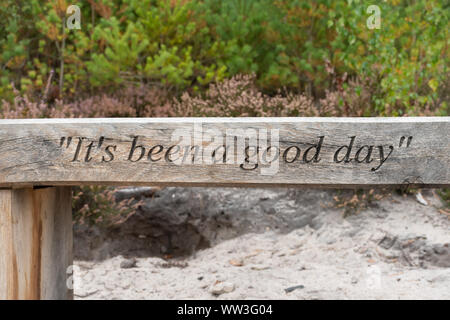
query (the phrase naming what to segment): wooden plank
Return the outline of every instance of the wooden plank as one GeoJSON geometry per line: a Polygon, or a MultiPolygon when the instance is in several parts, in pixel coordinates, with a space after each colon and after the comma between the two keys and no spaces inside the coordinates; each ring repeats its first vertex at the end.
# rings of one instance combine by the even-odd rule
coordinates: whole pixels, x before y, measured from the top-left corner
{"type": "Polygon", "coordinates": [[[68,289],[66,284],[67,274],[67,269],[72,263],[72,240],[71,191],[70,187],[49,187],[36,189],[0,189],[0,299],[72,299],[72,291],[68,289]]]}
{"type": "Polygon", "coordinates": [[[275,186],[350,187],[408,185],[427,187],[449,186],[450,150],[450,117],[404,117],[400,118],[198,118],[52,119],[0,120],[0,186],[103,184],[107,185],[214,186],[275,186]],[[224,162],[222,157],[225,146],[228,150],[224,162]]]}

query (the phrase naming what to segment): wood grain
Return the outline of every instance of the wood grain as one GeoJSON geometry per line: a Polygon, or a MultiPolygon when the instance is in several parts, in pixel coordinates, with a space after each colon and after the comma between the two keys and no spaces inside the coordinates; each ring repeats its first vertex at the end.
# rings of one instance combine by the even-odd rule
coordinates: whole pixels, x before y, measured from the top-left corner
{"type": "Polygon", "coordinates": [[[0,299],[72,299],[72,291],[67,288],[67,269],[72,263],[72,240],[71,191],[70,187],[54,187],[56,188],[19,189],[0,190],[0,299]]]}
{"type": "Polygon", "coordinates": [[[450,185],[450,117],[407,117],[401,118],[180,118],[72,119],[0,120],[0,187],[21,187],[29,185],[71,185],[94,184],[117,185],[200,186],[273,186],[338,187],[366,187],[412,185],[426,187],[440,187],[450,185]],[[263,171],[277,162],[268,163],[259,162],[258,168],[251,170],[252,164],[237,160],[233,163],[206,163],[203,158],[192,163],[190,154],[186,156],[186,140],[174,139],[174,134],[183,132],[191,134],[191,145],[203,148],[202,155],[208,155],[212,129],[226,141],[225,133],[229,130],[237,134],[236,150],[228,153],[238,157],[237,151],[250,131],[257,132],[257,143],[261,148],[257,163],[267,145],[272,145],[272,139],[278,129],[278,158],[278,168],[268,173],[263,171]],[[184,155],[186,161],[179,163],[170,160],[180,160],[184,155]],[[321,136],[320,152],[316,154],[321,136]],[[268,139],[264,138],[263,131],[267,131],[268,139]],[[351,143],[351,153],[346,154],[351,143]]]}

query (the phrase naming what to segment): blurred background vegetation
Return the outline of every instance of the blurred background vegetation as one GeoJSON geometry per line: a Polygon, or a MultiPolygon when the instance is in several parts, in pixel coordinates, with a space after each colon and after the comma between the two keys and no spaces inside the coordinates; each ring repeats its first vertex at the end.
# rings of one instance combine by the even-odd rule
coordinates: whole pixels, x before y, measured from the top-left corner
{"type": "MultiPolygon", "coordinates": [[[[252,74],[257,91],[268,96],[296,94],[306,95],[318,109],[323,98],[343,115],[379,116],[392,115],[449,114],[449,31],[450,3],[442,0],[402,0],[376,1],[381,10],[381,28],[370,30],[366,27],[367,8],[373,1],[351,0],[116,0],[88,0],[75,2],[81,9],[81,30],[69,30],[64,27],[67,6],[73,3],[65,0],[3,0],[0,5],[0,99],[11,104],[17,96],[26,96],[29,101],[69,103],[99,95],[109,96],[121,89],[131,88],[128,106],[144,110],[146,106],[137,106],[134,95],[142,96],[142,88],[154,90],[156,95],[167,97],[170,102],[186,93],[199,96],[208,91],[209,85],[242,74],[252,74]]],[[[85,116],[97,114],[94,110],[85,116]]]]}
{"type": "MultiPolygon", "coordinates": [[[[2,0],[0,4],[0,118],[64,117],[193,116],[354,116],[448,115],[450,97],[449,40],[450,2],[441,0],[397,0],[379,1],[345,0],[89,0],[73,2],[62,0],[2,0]],[[65,27],[66,9],[71,3],[81,7],[81,30],[69,30],[65,27]],[[381,10],[381,28],[371,30],[366,26],[368,5],[377,4],[381,10]]],[[[107,201],[112,197],[109,193],[103,198],[107,201]]]]}

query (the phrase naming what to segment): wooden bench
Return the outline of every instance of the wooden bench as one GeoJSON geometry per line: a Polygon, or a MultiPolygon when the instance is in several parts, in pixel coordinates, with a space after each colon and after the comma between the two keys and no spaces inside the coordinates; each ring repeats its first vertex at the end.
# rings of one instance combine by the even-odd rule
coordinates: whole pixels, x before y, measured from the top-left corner
{"type": "Polygon", "coordinates": [[[450,186],[450,117],[413,117],[409,118],[251,118],[71,119],[0,120],[0,299],[67,299],[73,296],[66,283],[72,262],[71,186],[100,184],[106,185],[205,186],[273,187],[327,187],[354,188],[390,186],[444,187],[450,186]]]}

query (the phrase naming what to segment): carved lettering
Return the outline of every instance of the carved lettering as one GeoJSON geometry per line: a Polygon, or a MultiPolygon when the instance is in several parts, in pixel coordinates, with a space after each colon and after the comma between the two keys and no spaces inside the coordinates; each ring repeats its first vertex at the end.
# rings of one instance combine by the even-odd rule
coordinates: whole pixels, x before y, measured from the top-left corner
{"type": "MultiPolygon", "coordinates": [[[[126,147],[126,141],[117,141],[113,144],[108,143],[114,139],[101,136],[97,139],[86,137],[61,137],[59,141],[59,147],[72,153],[70,162],[85,163],[110,163],[114,161],[120,161],[120,155],[125,156],[124,160],[134,163],[152,163],[165,162],[172,165],[212,164],[237,165],[241,169],[247,171],[253,171],[261,167],[275,163],[277,170],[279,161],[287,166],[297,164],[308,166],[316,164],[324,160],[331,163],[350,164],[352,168],[356,165],[364,166],[373,163],[377,164],[366,168],[372,172],[378,172],[390,158],[395,150],[394,144],[386,145],[359,144],[359,137],[355,135],[348,137],[348,143],[341,145],[335,145],[332,138],[328,138],[324,135],[318,136],[318,142],[289,141],[289,145],[284,144],[268,145],[267,141],[258,140],[257,135],[250,138],[246,136],[243,138],[234,132],[234,136],[224,138],[220,136],[216,141],[222,141],[222,144],[205,148],[199,145],[185,145],[188,140],[188,135],[183,144],[168,144],[154,142],[148,145],[146,136],[133,136],[126,147]],[[242,151],[239,141],[245,145],[242,151]],[[306,149],[302,149],[304,145],[310,145],[306,149]],[[202,159],[207,159],[203,164],[202,159]]],[[[406,150],[410,148],[413,136],[401,136],[397,149],[406,150]]],[[[199,141],[207,145],[212,143],[216,138],[212,133],[218,135],[220,131],[211,131],[206,142],[199,141]]],[[[258,139],[268,139],[265,131],[258,139]]],[[[253,133],[257,130],[241,132],[243,134],[253,133]]]]}
{"type": "Polygon", "coordinates": [[[141,145],[137,145],[138,136],[135,136],[133,139],[131,147],[128,158],[128,160],[132,162],[136,162],[140,160],[144,157],[145,153],[145,148],[141,145]],[[139,149],[140,153],[140,154],[136,160],[133,160],[134,154],[137,149],[139,149]]]}
{"type": "Polygon", "coordinates": [[[303,160],[305,163],[309,163],[313,161],[317,164],[320,160],[319,156],[322,146],[324,138],[324,136],[321,136],[319,141],[318,144],[312,146],[305,150],[305,152],[303,156],[303,160]],[[308,153],[314,149],[316,150],[314,155],[309,161],[308,158],[308,153]]]}

